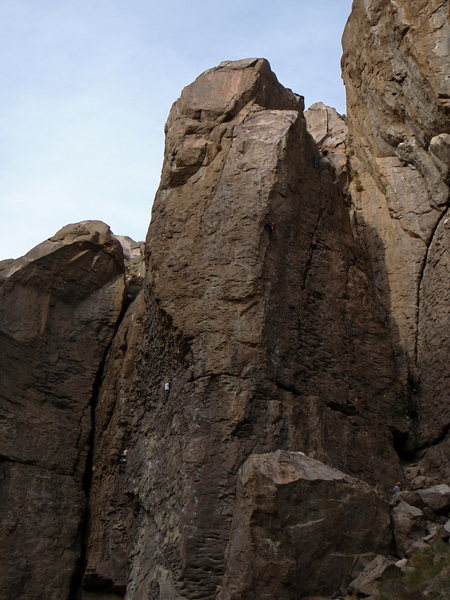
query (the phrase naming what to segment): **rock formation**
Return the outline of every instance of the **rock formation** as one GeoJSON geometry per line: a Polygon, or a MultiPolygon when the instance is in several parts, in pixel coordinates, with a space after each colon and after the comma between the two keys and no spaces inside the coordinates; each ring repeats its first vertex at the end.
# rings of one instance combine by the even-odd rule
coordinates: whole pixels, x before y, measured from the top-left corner
{"type": "Polygon", "coordinates": [[[358,232],[368,246],[377,287],[390,316],[399,359],[410,401],[410,414],[414,424],[409,436],[400,443],[406,453],[418,448],[429,448],[423,460],[443,477],[450,477],[448,457],[450,450],[448,427],[450,420],[448,397],[450,378],[448,355],[450,323],[448,307],[450,302],[448,279],[449,274],[448,169],[450,162],[449,87],[447,75],[449,55],[448,34],[448,3],[444,0],[419,0],[413,4],[406,1],[371,0],[355,2],[343,38],[344,53],[342,63],[347,95],[349,137],[350,187],[358,232]]]}
{"type": "Polygon", "coordinates": [[[280,85],[265,59],[224,62],[199,76],[173,105],[167,123],[164,167],[145,246],[145,275],[140,244],[122,236],[114,237],[103,223],[87,222],[69,226],[21,259],[0,263],[0,342],[2,346],[2,502],[6,506],[0,598],[67,600],[285,600],[352,593],[377,595],[379,579],[410,570],[414,554],[449,538],[448,437],[448,145],[448,96],[443,87],[445,2],[420,0],[413,9],[406,0],[356,0],[344,36],[343,71],[348,93],[348,117],[318,102],[303,114],[303,98],[280,85]],[[388,490],[397,479],[406,489],[389,504],[388,490]]]}
{"type": "Polygon", "coordinates": [[[0,339],[2,363],[1,396],[1,479],[2,529],[5,536],[1,545],[0,597],[32,600],[40,598],[56,599],[67,598],[80,559],[86,483],[90,476],[86,471],[92,424],[92,398],[105,353],[112,339],[122,308],[125,287],[123,258],[119,243],[112,236],[107,226],[99,222],[85,222],[65,227],[17,261],[7,261],[1,272],[0,303],[0,339]]]}
{"type": "Polygon", "coordinates": [[[352,232],[344,197],[333,184],[334,172],[321,161],[301,113],[301,99],[280,86],[264,60],[250,60],[222,64],[205,73],[185,89],[169,115],[164,168],[147,241],[147,359],[139,375],[147,409],[132,430],[128,455],[128,492],[136,504],[137,541],[131,561],[131,583],[127,593],[136,598],[149,589],[155,597],[212,598],[224,575],[224,551],[229,539],[238,467],[253,453],[283,449],[303,451],[381,487],[401,475],[390,431],[404,428],[401,396],[390,344],[365,257],[352,232]],[[161,389],[166,379],[172,386],[166,398],[161,389]],[[154,543],[149,545],[147,533],[150,529],[154,543]]]}
{"type": "Polygon", "coordinates": [[[237,487],[236,506],[226,558],[225,574],[218,600],[261,598],[298,599],[300,589],[304,596],[309,594],[331,595],[346,581],[348,582],[358,556],[389,551],[389,509],[383,498],[371,487],[300,453],[278,451],[274,453],[250,456],[239,471],[237,487]]]}

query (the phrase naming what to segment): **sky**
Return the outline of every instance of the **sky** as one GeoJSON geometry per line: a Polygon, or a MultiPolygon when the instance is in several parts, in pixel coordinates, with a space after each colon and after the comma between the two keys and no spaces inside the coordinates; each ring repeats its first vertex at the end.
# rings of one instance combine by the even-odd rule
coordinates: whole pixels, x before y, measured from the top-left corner
{"type": "Polygon", "coordinates": [[[345,113],[345,94],[340,74],[341,35],[351,8],[351,0],[226,0],[11,0],[0,1],[0,259],[19,257],[67,224],[88,219],[103,220],[115,233],[141,240],[145,238],[162,164],[164,141],[163,128],[172,103],[179,97],[181,90],[205,70],[223,61],[252,57],[267,57],[281,84],[304,96],[306,107],[317,101],[333,106],[341,113],[345,113]]]}

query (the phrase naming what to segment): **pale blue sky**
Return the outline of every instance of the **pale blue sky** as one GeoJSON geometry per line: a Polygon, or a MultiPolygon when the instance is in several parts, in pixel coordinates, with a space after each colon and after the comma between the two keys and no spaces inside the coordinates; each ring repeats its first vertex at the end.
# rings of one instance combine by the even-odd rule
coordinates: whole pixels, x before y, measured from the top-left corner
{"type": "Polygon", "coordinates": [[[345,113],[344,91],[340,76],[341,35],[351,7],[351,0],[281,0],[277,2],[262,0],[190,0],[0,0],[0,259],[20,256],[67,223],[88,219],[107,221],[115,233],[143,240],[148,226],[153,198],[158,185],[163,153],[163,127],[171,105],[182,89],[203,71],[223,61],[251,57],[266,57],[281,83],[305,96],[306,106],[320,100],[345,113]]]}

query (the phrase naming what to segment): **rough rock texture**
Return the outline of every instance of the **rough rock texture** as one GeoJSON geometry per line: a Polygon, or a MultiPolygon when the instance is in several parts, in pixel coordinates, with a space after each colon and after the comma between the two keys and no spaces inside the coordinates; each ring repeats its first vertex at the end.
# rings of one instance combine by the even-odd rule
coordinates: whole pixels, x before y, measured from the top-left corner
{"type": "Polygon", "coordinates": [[[213,598],[224,573],[224,550],[228,542],[233,510],[237,469],[251,453],[283,449],[300,450],[372,483],[386,487],[400,472],[391,431],[406,430],[405,413],[385,317],[379,304],[364,251],[354,237],[344,197],[334,183],[335,175],[307,132],[300,98],[279,85],[265,60],[251,59],[222,65],[201,75],[172,107],[168,122],[165,161],[147,241],[146,337],[138,367],[140,385],[127,455],[126,492],[134,501],[135,518],[127,598],[213,598]],[[168,396],[161,392],[164,381],[171,382],[168,396]]]}
{"type": "Polygon", "coordinates": [[[433,487],[421,490],[418,493],[424,504],[436,512],[444,512],[450,510],[450,487],[444,483],[433,487]]]}
{"type": "Polygon", "coordinates": [[[127,292],[127,302],[130,303],[142,289],[145,275],[144,248],[144,243],[135,241],[131,238],[127,236],[121,236],[117,235],[115,237],[121,245],[123,251],[125,264],[125,272],[127,292]]]}
{"type": "MultiPolygon", "coordinates": [[[[450,225],[448,218],[448,160],[450,123],[448,115],[450,93],[448,74],[449,47],[448,2],[444,0],[355,0],[343,37],[344,53],[342,63],[347,95],[351,189],[358,230],[369,247],[378,289],[392,320],[393,333],[399,344],[397,353],[403,368],[405,383],[410,395],[410,413],[415,425],[408,440],[403,440],[403,451],[440,443],[448,433],[450,410],[448,399],[450,361],[448,361],[450,324],[448,307],[450,302],[449,269],[450,225]]],[[[448,459],[440,468],[439,476],[450,476],[448,459]]],[[[439,455],[439,449],[435,448],[432,454],[439,455]]]]}
{"type": "Polygon", "coordinates": [[[422,510],[408,504],[401,500],[392,511],[393,527],[396,545],[399,552],[403,555],[408,554],[413,543],[421,538],[425,535],[425,519],[422,510]]]}
{"type": "Polygon", "coordinates": [[[70,226],[20,260],[0,262],[0,341],[2,361],[2,485],[3,526],[1,598],[175,600],[329,598],[367,567],[364,586],[383,561],[378,553],[413,554],[447,537],[449,456],[448,349],[448,157],[449,153],[448,92],[444,89],[446,4],[437,0],[356,0],[344,37],[343,69],[348,91],[348,118],[317,102],[302,116],[303,99],[280,85],[264,59],[225,62],[201,75],[174,104],[167,123],[165,161],[146,244],[145,292],[140,293],[144,272],[140,245],[123,236],[113,237],[104,223],[86,223],[70,226]],[[392,527],[388,531],[385,503],[380,497],[397,480],[411,489],[392,502],[392,527]],[[88,519],[83,517],[88,493],[88,519]]]}
{"type": "Polygon", "coordinates": [[[352,592],[363,594],[365,596],[375,595],[377,591],[380,578],[387,573],[397,572],[398,568],[394,565],[393,561],[382,555],[377,555],[357,577],[350,583],[349,590],[352,592]]]}
{"type": "Polygon", "coordinates": [[[0,593],[2,599],[18,598],[59,600],[67,598],[81,553],[81,529],[85,503],[84,480],[89,448],[92,400],[98,373],[121,312],[124,294],[124,269],[121,248],[104,223],[87,221],[66,227],[21,258],[2,265],[0,294],[0,354],[2,358],[1,393],[0,489],[2,527],[0,593]]]}
{"type": "Polygon", "coordinates": [[[312,104],[305,112],[305,117],[308,131],[314,139],[321,151],[321,159],[330,162],[334,170],[340,187],[345,191],[348,177],[347,168],[347,156],[346,149],[348,129],[344,119],[335,109],[327,106],[320,102],[312,104]]]}
{"type": "Polygon", "coordinates": [[[275,598],[282,600],[303,598],[313,593],[324,595],[333,594],[341,585],[349,582],[354,564],[359,555],[387,551],[389,546],[389,504],[368,485],[301,453],[277,451],[273,453],[250,456],[241,468],[238,477],[236,504],[229,546],[226,553],[225,575],[221,592],[217,596],[218,600],[267,600],[275,598]]]}
{"type": "Polygon", "coordinates": [[[87,589],[109,593],[116,592],[123,595],[126,589],[128,575],[127,568],[127,560],[131,547],[130,539],[132,530],[132,506],[126,493],[126,476],[130,431],[129,427],[132,417],[132,412],[135,405],[136,361],[140,349],[145,311],[143,293],[142,291],[128,309],[115,336],[106,360],[95,413],[95,426],[92,481],[90,489],[89,522],[87,537],[86,569],[83,580],[84,600],[89,597],[87,589]]]}

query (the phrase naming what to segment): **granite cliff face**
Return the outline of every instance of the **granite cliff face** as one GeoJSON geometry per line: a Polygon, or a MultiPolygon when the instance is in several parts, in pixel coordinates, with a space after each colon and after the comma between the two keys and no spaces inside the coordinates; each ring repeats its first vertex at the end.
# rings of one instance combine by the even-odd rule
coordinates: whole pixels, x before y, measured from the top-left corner
{"type": "Polygon", "coordinates": [[[448,475],[448,264],[447,93],[442,86],[445,52],[445,2],[418,2],[416,11],[406,2],[356,0],[344,36],[343,71],[348,93],[348,117],[318,102],[303,114],[303,99],[281,85],[264,59],[225,62],[197,77],[173,106],[167,122],[165,160],[145,247],[145,283],[140,244],[113,234],[99,221],[68,226],[21,259],[1,262],[0,323],[2,354],[2,478],[0,493],[5,507],[1,598],[109,600],[289,600],[336,597],[336,593],[376,594],[376,578],[399,568],[395,561],[449,537],[450,488],[442,483],[448,475]],[[417,491],[402,491],[401,501],[390,506],[387,491],[396,480],[417,491]]]}

